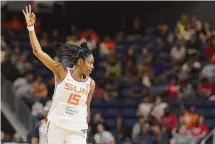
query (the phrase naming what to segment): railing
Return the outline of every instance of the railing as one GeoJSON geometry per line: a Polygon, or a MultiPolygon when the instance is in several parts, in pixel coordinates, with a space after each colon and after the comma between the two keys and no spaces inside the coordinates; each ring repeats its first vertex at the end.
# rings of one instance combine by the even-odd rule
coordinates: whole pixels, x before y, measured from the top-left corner
{"type": "Polygon", "coordinates": [[[8,81],[2,76],[1,77],[1,97],[2,101],[8,105],[11,110],[12,111],[13,111],[18,119],[25,127],[27,130],[29,127],[29,121],[31,116],[31,112],[30,110],[24,102],[19,98],[14,95],[12,89],[12,83],[8,81]]]}
{"type": "Polygon", "coordinates": [[[211,139],[212,139],[212,144],[215,144],[215,128],[201,141],[201,144],[207,144],[208,140],[211,139]]]}

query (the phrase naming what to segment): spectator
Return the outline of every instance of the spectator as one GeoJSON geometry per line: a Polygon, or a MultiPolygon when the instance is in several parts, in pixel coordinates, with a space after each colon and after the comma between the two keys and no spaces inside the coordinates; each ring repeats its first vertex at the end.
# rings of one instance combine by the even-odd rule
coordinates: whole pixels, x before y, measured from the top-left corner
{"type": "Polygon", "coordinates": [[[151,129],[149,124],[145,123],[147,124],[144,124],[141,128],[141,132],[139,136],[138,134],[138,136],[134,138],[134,142],[140,144],[154,144],[156,142],[154,136],[154,135],[151,129]]]}
{"type": "Polygon", "coordinates": [[[130,47],[128,50],[127,56],[124,58],[127,58],[123,61],[130,61],[133,66],[136,66],[136,55],[134,49],[135,48],[130,47]]]}
{"type": "Polygon", "coordinates": [[[206,46],[204,50],[204,53],[206,57],[207,57],[210,61],[215,53],[215,37],[213,37],[209,39],[209,44],[207,45],[206,46]]]}
{"type": "Polygon", "coordinates": [[[132,139],[136,138],[141,132],[141,128],[144,123],[144,119],[143,116],[138,116],[138,122],[135,123],[132,129],[132,139]]]}
{"type": "Polygon", "coordinates": [[[192,35],[190,40],[186,43],[186,47],[188,51],[188,53],[190,53],[195,50],[200,51],[201,49],[201,42],[197,36],[198,35],[192,35]]]}
{"type": "Polygon", "coordinates": [[[182,46],[178,40],[177,40],[174,46],[173,48],[172,46],[171,53],[171,58],[172,62],[177,64],[178,63],[183,62],[185,59],[186,54],[186,50],[184,46],[182,46]]]}
{"type": "Polygon", "coordinates": [[[95,48],[97,44],[100,40],[100,39],[97,33],[91,29],[87,29],[87,30],[82,33],[81,32],[80,39],[80,43],[84,42],[82,41],[87,41],[88,45],[91,50],[95,49],[95,48]]]}
{"type": "Polygon", "coordinates": [[[13,89],[15,94],[17,97],[21,97],[29,106],[31,106],[34,100],[32,98],[32,84],[34,76],[30,73],[28,74],[26,74],[25,77],[21,77],[14,81],[13,85],[13,89]]]}
{"type": "Polygon", "coordinates": [[[160,121],[162,126],[164,127],[169,134],[171,134],[172,130],[176,127],[178,119],[177,121],[177,117],[175,113],[174,115],[173,111],[172,113],[170,108],[169,106],[164,109],[164,114],[161,119],[160,121]]]}
{"type": "Polygon", "coordinates": [[[182,81],[180,84],[179,95],[178,93],[178,98],[183,99],[191,99],[195,97],[195,93],[191,84],[190,84],[186,81],[182,81]]]}
{"type": "Polygon", "coordinates": [[[158,28],[158,37],[161,38],[162,42],[165,43],[167,42],[167,39],[170,33],[169,30],[168,26],[165,24],[161,25],[159,25],[158,28]]]}
{"type": "Polygon", "coordinates": [[[191,136],[187,135],[187,129],[185,125],[184,125],[180,127],[179,132],[180,133],[175,134],[172,139],[171,138],[170,144],[192,144],[196,143],[193,141],[191,136]]]}
{"type": "Polygon", "coordinates": [[[211,82],[210,83],[207,77],[203,77],[201,78],[200,79],[200,80],[198,84],[198,92],[199,96],[203,97],[204,98],[210,98],[208,97],[212,96],[212,94],[213,86],[211,82]]]}
{"type": "Polygon", "coordinates": [[[168,94],[168,97],[171,98],[177,98],[178,96],[179,89],[179,85],[177,83],[175,79],[172,79],[165,89],[168,94]]]}
{"type": "Polygon", "coordinates": [[[8,21],[8,29],[11,30],[15,32],[20,32],[23,28],[24,26],[20,19],[19,20],[17,16],[13,16],[13,18],[12,19],[8,21]]]}
{"type": "Polygon", "coordinates": [[[124,117],[118,116],[117,115],[116,122],[116,136],[117,140],[124,140],[126,138],[127,126],[123,118],[124,117]]]}
{"type": "Polygon", "coordinates": [[[79,42],[76,35],[70,35],[72,36],[67,36],[66,41],[66,43],[75,45],[79,45],[79,42]]]}
{"type": "Polygon", "coordinates": [[[184,106],[185,105],[181,105],[182,114],[184,123],[188,129],[189,128],[190,128],[196,124],[199,118],[199,116],[196,112],[196,109],[194,105],[191,106],[189,111],[186,110],[184,106]]]}
{"type": "Polygon", "coordinates": [[[97,130],[97,125],[99,124],[103,124],[106,130],[107,129],[108,131],[109,128],[105,121],[102,117],[100,113],[95,113],[93,119],[90,123],[89,125],[90,125],[92,129],[92,133],[95,134],[97,130]]]}
{"type": "Polygon", "coordinates": [[[106,143],[111,144],[115,144],[115,141],[113,136],[110,132],[105,130],[103,125],[102,124],[98,124],[97,127],[97,132],[94,137],[96,143],[99,144],[108,144],[106,143]]]}
{"type": "Polygon", "coordinates": [[[20,55],[18,61],[15,61],[16,68],[19,70],[20,74],[24,75],[22,74],[27,73],[28,73],[32,71],[33,69],[33,65],[29,62],[28,62],[27,58],[27,54],[24,53],[20,55]]]}
{"type": "Polygon", "coordinates": [[[204,24],[203,28],[199,31],[200,35],[203,39],[205,41],[209,39],[211,37],[212,33],[210,28],[210,24],[208,22],[204,22],[204,24]]]}
{"type": "Polygon", "coordinates": [[[186,41],[190,40],[191,37],[194,33],[195,35],[195,30],[192,28],[191,27],[190,23],[189,25],[188,23],[185,27],[185,30],[183,34],[182,33],[182,38],[186,41]]]}
{"type": "Polygon", "coordinates": [[[16,133],[13,137],[13,142],[18,143],[22,143],[23,141],[23,140],[20,134],[16,133]]]}
{"type": "Polygon", "coordinates": [[[103,55],[115,54],[116,43],[112,40],[111,40],[110,36],[105,36],[104,40],[100,45],[100,55],[104,56],[103,55]]]}
{"type": "Polygon", "coordinates": [[[147,64],[149,64],[151,62],[152,58],[151,54],[149,53],[147,48],[143,48],[142,51],[141,55],[137,56],[137,65],[138,71],[139,73],[146,72],[147,72],[147,64]]]}
{"type": "Polygon", "coordinates": [[[186,15],[182,15],[179,21],[177,22],[175,31],[177,36],[177,37],[181,38],[184,32],[185,32],[185,28],[188,22],[188,17],[186,15]]]}
{"type": "Polygon", "coordinates": [[[189,58],[186,63],[182,66],[182,71],[183,71],[194,74],[194,73],[198,73],[199,69],[200,71],[201,65],[198,59],[198,55],[195,50],[195,53],[189,56],[189,58]]]}
{"type": "Polygon", "coordinates": [[[111,77],[109,76],[117,77],[121,76],[121,65],[119,61],[113,56],[111,56],[108,58],[108,62],[105,69],[105,73],[106,77],[111,77]]]}
{"type": "Polygon", "coordinates": [[[48,108],[47,106],[43,108],[43,117],[44,117],[36,126],[32,134],[31,144],[46,144],[47,142],[46,136],[47,136],[46,130],[47,124],[47,115],[49,110],[49,106],[48,108]]]}
{"type": "Polygon", "coordinates": [[[215,64],[214,63],[210,63],[210,64],[205,65],[201,72],[201,75],[205,76],[209,79],[213,81],[214,79],[215,81],[215,64]]]}
{"type": "Polygon", "coordinates": [[[153,105],[152,115],[156,117],[159,122],[161,118],[164,114],[164,111],[167,106],[168,106],[167,103],[163,102],[161,96],[158,96],[156,99],[154,106],[153,105]]]}
{"type": "Polygon", "coordinates": [[[145,119],[146,119],[153,106],[153,105],[150,101],[150,97],[149,96],[145,96],[142,102],[138,105],[137,116],[141,116],[145,119]]]}
{"type": "Polygon", "coordinates": [[[47,87],[42,81],[42,77],[41,76],[37,76],[36,80],[33,82],[33,90],[32,90],[36,98],[43,98],[47,97],[48,92],[47,87]]]}
{"type": "Polygon", "coordinates": [[[208,131],[209,131],[208,126],[203,123],[204,122],[204,118],[201,116],[200,115],[199,120],[196,125],[193,126],[188,132],[192,138],[197,142],[195,143],[199,143],[201,139],[207,135],[208,131]]]}

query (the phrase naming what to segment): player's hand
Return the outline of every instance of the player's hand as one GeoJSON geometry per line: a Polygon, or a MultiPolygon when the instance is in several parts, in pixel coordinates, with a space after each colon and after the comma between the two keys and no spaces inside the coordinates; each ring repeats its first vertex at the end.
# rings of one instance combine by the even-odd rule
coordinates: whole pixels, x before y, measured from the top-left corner
{"type": "Polygon", "coordinates": [[[28,6],[27,7],[26,5],[25,10],[22,10],[25,17],[26,23],[28,27],[33,26],[35,24],[36,18],[35,14],[31,11],[31,5],[28,6]]]}

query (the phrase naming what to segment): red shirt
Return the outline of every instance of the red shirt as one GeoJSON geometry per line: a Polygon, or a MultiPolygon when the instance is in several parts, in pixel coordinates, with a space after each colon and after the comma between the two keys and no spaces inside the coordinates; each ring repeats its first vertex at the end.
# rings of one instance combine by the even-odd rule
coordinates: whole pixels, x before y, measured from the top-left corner
{"type": "Polygon", "coordinates": [[[193,126],[189,131],[191,135],[191,136],[196,137],[200,137],[203,132],[208,132],[209,131],[207,125],[202,124],[202,125],[197,126],[193,126]]]}
{"type": "Polygon", "coordinates": [[[209,83],[200,83],[199,86],[200,90],[203,89],[212,90],[213,89],[213,85],[212,84],[208,82],[209,83]]]}
{"type": "Polygon", "coordinates": [[[177,116],[173,113],[168,114],[170,115],[164,116],[161,118],[161,124],[166,128],[168,132],[171,132],[173,128],[177,125],[177,116]]]}
{"type": "Polygon", "coordinates": [[[215,46],[213,45],[206,47],[205,50],[205,55],[211,60],[213,55],[215,54],[215,46]]]}
{"type": "Polygon", "coordinates": [[[167,86],[167,90],[169,97],[173,98],[177,97],[177,91],[178,93],[177,86],[174,84],[170,84],[167,86]]]}

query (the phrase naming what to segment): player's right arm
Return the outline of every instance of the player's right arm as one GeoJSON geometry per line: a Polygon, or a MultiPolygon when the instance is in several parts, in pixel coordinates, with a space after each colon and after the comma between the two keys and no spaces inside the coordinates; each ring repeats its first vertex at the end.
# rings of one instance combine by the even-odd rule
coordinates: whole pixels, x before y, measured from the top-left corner
{"type": "MultiPolygon", "coordinates": [[[[36,34],[34,30],[30,30],[29,33],[30,41],[32,46],[33,52],[34,55],[48,68],[54,73],[57,81],[61,80],[65,75],[66,71],[66,68],[61,65],[62,64],[58,62],[53,60],[50,56],[43,51],[37,38],[36,34]]],[[[26,22],[28,27],[30,27],[34,26],[36,18],[35,14],[31,11],[31,5],[28,6],[27,5],[25,10],[23,10],[23,13],[25,17],[26,22]]]]}

